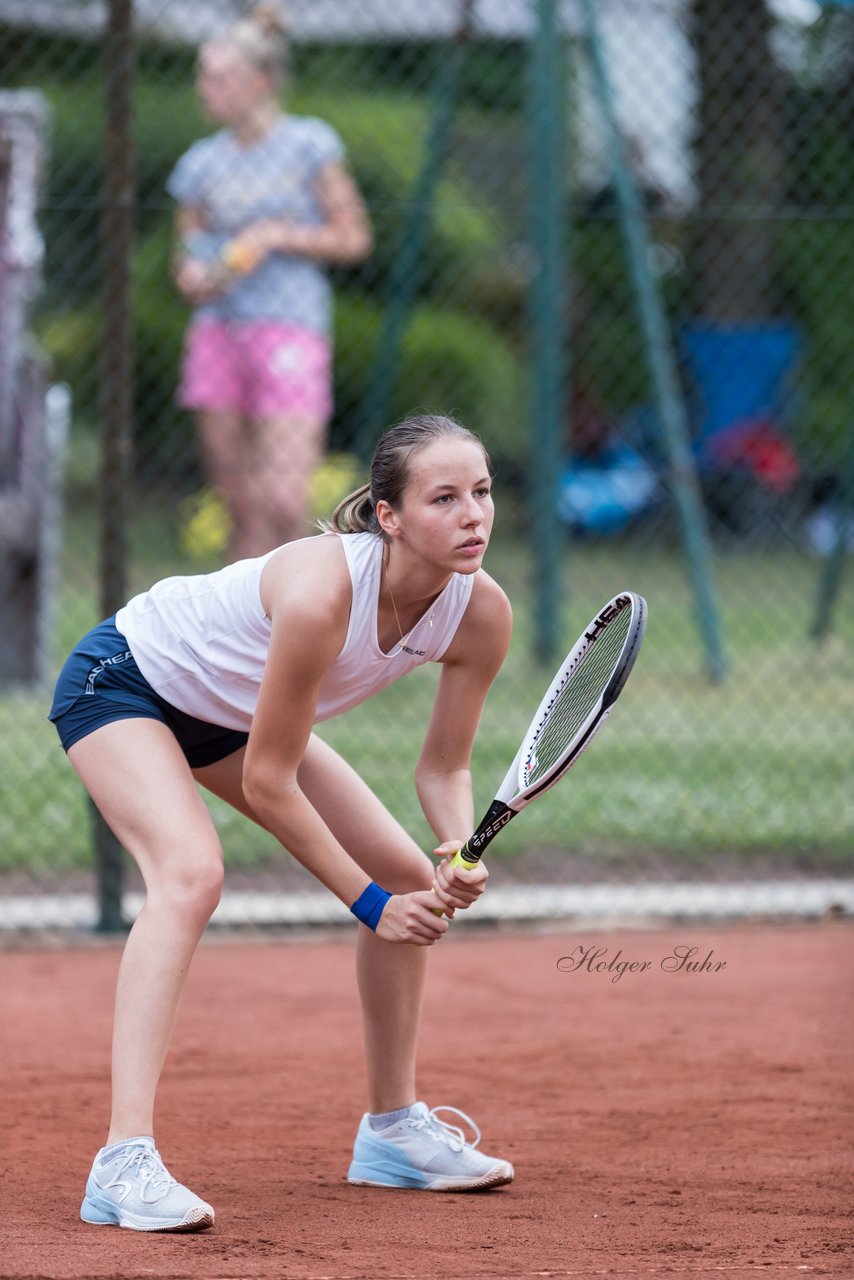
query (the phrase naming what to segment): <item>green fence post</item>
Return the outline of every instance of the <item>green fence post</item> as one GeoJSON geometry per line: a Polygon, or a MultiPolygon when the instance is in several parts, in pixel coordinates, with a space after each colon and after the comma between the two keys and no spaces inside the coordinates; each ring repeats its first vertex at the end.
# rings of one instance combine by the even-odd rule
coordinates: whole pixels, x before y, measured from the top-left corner
{"type": "Polygon", "coordinates": [[[356,452],[365,460],[370,457],[378,435],[386,426],[399,359],[400,348],[413,306],[421,285],[424,251],[430,231],[438,184],[447,156],[458,96],[466,43],[469,36],[473,0],[462,0],[460,24],[446,56],[441,59],[434,90],[434,108],[421,165],[402,233],[399,248],[393,260],[388,289],[388,299],[370,381],[357,433],[356,452]]]}
{"type": "Polygon", "coordinates": [[[852,431],[838,499],[834,542],[825,559],[819,579],[815,616],[810,633],[812,638],[819,642],[825,639],[830,629],[833,611],[841,586],[848,539],[848,530],[854,508],[854,431],[852,431]]]}
{"type": "Polygon", "coordinates": [[[690,433],[663,304],[649,268],[650,248],[644,210],[626,159],[625,145],[618,122],[603,43],[598,28],[595,0],[582,0],[586,39],[595,90],[606,124],[619,213],[666,447],[672,483],[709,675],[715,683],[725,679],[726,661],[715,594],[709,539],[702,499],[690,445],[690,433]]]}
{"type": "Polygon", "coordinates": [[[565,122],[562,53],[556,0],[536,0],[536,27],[532,35],[529,65],[529,116],[531,131],[531,199],[530,232],[535,264],[530,294],[531,384],[532,437],[534,446],[531,492],[535,607],[534,646],[536,659],[545,664],[554,663],[560,627],[560,549],[564,536],[557,505],[562,439],[567,426],[564,377],[567,355],[565,324],[568,284],[563,252],[566,212],[564,200],[564,142],[565,122]]]}
{"type": "MultiPolygon", "coordinates": [[[[133,24],[133,0],[110,0],[104,54],[106,93],[106,127],[104,145],[104,207],[102,223],[102,244],[104,279],[103,300],[101,486],[100,539],[101,612],[104,618],[115,612],[126,600],[129,490],[131,464],[133,401],[133,336],[131,306],[131,259],[135,196],[135,173],[133,149],[133,106],[135,59],[133,24]]],[[[99,898],[98,932],[115,932],[127,927],[122,914],[123,849],[93,805],[95,847],[99,898]]]]}

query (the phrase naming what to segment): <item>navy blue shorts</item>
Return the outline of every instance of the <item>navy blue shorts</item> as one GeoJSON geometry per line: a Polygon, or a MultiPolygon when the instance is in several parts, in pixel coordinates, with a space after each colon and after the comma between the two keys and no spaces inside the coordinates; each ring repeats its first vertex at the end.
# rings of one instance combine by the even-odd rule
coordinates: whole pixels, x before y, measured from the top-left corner
{"type": "Polygon", "coordinates": [[[243,747],[248,740],[248,732],[224,728],[198,719],[175,708],[159,696],[140,671],[124,637],[116,628],[113,617],[93,628],[79,643],[65,662],[58,678],[49,719],[54,723],[65,750],[103,725],[116,721],[134,718],[154,719],[163,723],[173,732],[191,768],[199,768],[217,762],[243,747]]]}

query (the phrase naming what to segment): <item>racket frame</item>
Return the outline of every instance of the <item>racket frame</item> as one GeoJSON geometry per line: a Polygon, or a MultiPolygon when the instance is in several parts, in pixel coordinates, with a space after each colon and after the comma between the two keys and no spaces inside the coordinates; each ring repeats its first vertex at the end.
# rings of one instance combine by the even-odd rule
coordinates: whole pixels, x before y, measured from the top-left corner
{"type": "Polygon", "coordinates": [[[634,665],[646,627],[647,609],[645,600],[634,592],[624,591],[614,596],[593,618],[567,655],[548,688],[527,730],[517,753],[500,786],[492,803],[475,831],[452,859],[452,866],[475,866],[501,829],[534,799],[551,789],[579,758],[606,720],[634,665]],[[523,768],[534,749],[537,738],[547,722],[549,710],[580,662],[613,622],[627,608],[634,610],[631,624],[611,675],[585,721],[559,758],[537,781],[526,787],[523,782],[523,768]]]}

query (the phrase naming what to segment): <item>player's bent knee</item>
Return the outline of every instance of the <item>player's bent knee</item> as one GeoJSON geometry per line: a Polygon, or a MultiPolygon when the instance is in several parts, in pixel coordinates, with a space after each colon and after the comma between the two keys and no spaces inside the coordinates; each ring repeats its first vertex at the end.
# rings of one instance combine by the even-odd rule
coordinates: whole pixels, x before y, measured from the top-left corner
{"type": "Polygon", "coordinates": [[[157,898],[190,921],[207,921],[221,900],[224,872],[221,858],[211,858],[206,860],[196,859],[183,865],[161,881],[155,891],[157,898]]]}

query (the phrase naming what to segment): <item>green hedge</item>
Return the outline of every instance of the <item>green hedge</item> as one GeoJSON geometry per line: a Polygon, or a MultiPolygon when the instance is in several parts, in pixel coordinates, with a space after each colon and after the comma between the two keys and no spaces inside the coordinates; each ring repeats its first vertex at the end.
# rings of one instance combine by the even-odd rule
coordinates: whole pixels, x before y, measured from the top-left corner
{"type": "MultiPolygon", "coordinates": [[[[402,341],[399,367],[389,407],[389,420],[396,420],[417,409],[456,413],[482,436],[496,459],[518,458],[528,450],[524,420],[524,381],[521,365],[510,344],[487,323],[436,304],[425,303],[416,307],[402,341]]],[[[343,295],[336,308],[336,394],[340,418],[357,426],[373,374],[383,318],[381,305],[363,297],[343,295]]],[[[354,440],[346,438],[340,443],[349,448],[354,440]]]]}

